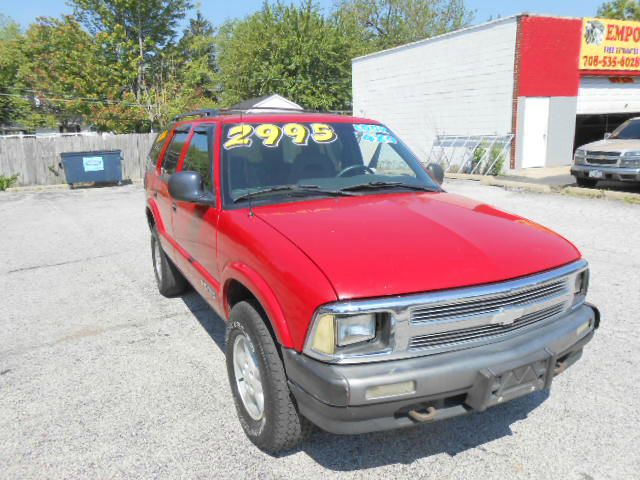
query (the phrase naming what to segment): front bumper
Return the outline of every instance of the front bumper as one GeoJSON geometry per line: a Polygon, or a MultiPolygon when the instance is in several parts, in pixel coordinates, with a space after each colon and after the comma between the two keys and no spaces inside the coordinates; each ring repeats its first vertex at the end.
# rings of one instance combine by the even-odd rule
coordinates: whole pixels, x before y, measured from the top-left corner
{"type": "Polygon", "coordinates": [[[302,414],[325,431],[341,434],[355,434],[411,426],[419,423],[411,412],[429,410],[432,414],[430,420],[439,420],[481,410],[535,391],[549,388],[554,377],[580,358],[584,345],[590,341],[599,323],[599,312],[594,306],[584,305],[551,323],[508,340],[458,351],[385,362],[351,365],[326,364],[292,350],[284,349],[283,356],[290,387],[302,414]],[[368,400],[365,392],[372,387],[409,381],[415,381],[415,392],[387,400],[368,400]]]}
{"type": "Polygon", "coordinates": [[[589,178],[589,171],[598,170],[602,172],[604,176],[600,180],[628,181],[635,182],[640,182],[640,169],[636,168],[628,168],[594,165],[573,165],[571,168],[571,175],[577,178],[589,178]]]}

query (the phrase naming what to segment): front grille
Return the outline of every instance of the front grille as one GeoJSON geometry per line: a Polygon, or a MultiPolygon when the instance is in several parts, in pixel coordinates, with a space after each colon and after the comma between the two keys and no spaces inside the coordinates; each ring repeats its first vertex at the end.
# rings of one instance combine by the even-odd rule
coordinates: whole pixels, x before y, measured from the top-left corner
{"type": "Polygon", "coordinates": [[[549,307],[523,316],[516,320],[512,324],[506,325],[494,324],[455,330],[446,332],[436,333],[412,337],[409,344],[410,350],[438,347],[472,341],[482,339],[489,339],[501,335],[506,334],[552,317],[562,312],[565,307],[564,303],[560,303],[549,307]]]}
{"type": "Polygon", "coordinates": [[[490,314],[504,308],[524,305],[543,301],[567,292],[566,282],[562,280],[498,295],[485,296],[474,299],[418,307],[411,311],[411,323],[429,322],[472,315],[483,315],[490,314]]]}
{"type": "Polygon", "coordinates": [[[592,151],[588,151],[586,157],[586,163],[590,164],[599,165],[616,165],[620,157],[620,154],[616,152],[608,152],[592,151]]]}

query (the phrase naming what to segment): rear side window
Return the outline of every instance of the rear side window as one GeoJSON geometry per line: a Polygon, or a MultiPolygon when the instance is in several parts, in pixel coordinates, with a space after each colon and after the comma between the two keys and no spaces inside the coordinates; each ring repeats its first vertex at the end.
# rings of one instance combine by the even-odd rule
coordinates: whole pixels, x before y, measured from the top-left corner
{"type": "Polygon", "coordinates": [[[181,152],[185,144],[189,134],[189,130],[187,129],[176,130],[173,136],[164,156],[163,169],[164,173],[169,174],[169,175],[175,173],[181,152]]]}
{"type": "Polygon", "coordinates": [[[212,131],[211,127],[198,127],[195,130],[186,155],[182,171],[193,171],[198,172],[202,176],[204,185],[207,190],[212,191],[212,185],[211,152],[210,137],[209,132],[212,131]]]}

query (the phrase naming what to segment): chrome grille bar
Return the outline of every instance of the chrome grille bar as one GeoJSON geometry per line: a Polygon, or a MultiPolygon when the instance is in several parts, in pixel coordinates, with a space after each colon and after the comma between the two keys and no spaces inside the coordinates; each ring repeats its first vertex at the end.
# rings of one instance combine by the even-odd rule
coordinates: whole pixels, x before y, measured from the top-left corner
{"type": "Polygon", "coordinates": [[[462,316],[491,312],[504,307],[525,304],[551,297],[566,292],[567,287],[565,282],[555,282],[539,287],[525,290],[510,294],[502,295],[495,297],[482,297],[478,299],[470,301],[463,301],[459,303],[449,303],[442,305],[423,307],[412,310],[411,317],[411,323],[429,321],[444,318],[462,316]]]}
{"type": "Polygon", "coordinates": [[[564,309],[564,302],[551,307],[526,315],[517,320],[512,325],[491,325],[479,327],[456,330],[449,332],[438,333],[414,337],[410,341],[409,348],[413,350],[440,346],[452,344],[457,344],[483,338],[487,339],[514,331],[537,322],[547,319],[561,313],[564,309]]]}

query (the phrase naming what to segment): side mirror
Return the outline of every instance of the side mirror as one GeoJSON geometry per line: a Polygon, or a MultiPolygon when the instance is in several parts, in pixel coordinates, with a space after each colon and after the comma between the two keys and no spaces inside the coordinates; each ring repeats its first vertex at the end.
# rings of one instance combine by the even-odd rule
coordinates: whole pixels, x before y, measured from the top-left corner
{"type": "Polygon", "coordinates": [[[608,132],[606,133],[604,133],[604,138],[605,140],[610,138],[612,134],[608,132]]]}
{"type": "Polygon", "coordinates": [[[434,180],[440,185],[442,184],[444,180],[445,174],[444,170],[441,165],[435,163],[431,163],[426,167],[427,171],[434,180]]]}
{"type": "Polygon", "coordinates": [[[200,205],[206,205],[211,206],[215,204],[215,197],[212,192],[205,191],[203,184],[202,176],[198,173],[193,171],[181,171],[170,176],[168,184],[169,193],[173,199],[180,201],[192,203],[200,205]]]}

